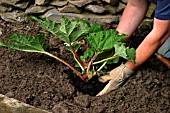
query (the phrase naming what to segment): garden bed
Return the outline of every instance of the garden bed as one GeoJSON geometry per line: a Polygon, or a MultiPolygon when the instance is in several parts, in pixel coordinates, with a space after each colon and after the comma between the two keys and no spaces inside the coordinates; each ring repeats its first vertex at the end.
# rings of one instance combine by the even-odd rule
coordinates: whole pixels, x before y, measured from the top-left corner
{"type": "MultiPolygon", "coordinates": [[[[121,88],[106,95],[98,97],[94,96],[106,85],[98,82],[97,78],[92,79],[89,83],[85,83],[72,73],[66,66],[59,62],[54,59],[44,55],[36,53],[30,53],[10,50],[6,48],[0,48],[0,94],[3,94],[39,108],[58,113],[121,113],[128,112],[126,113],[139,112],[137,113],[143,112],[166,113],[170,112],[170,71],[162,63],[157,60],[154,55],[145,63],[141,66],[138,70],[121,88]]],[[[39,32],[45,33],[48,38],[47,43],[54,47],[48,50],[58,56],[65,59],[69,63],[73,64],[73,58],[71,53],[63,50],[63,43],[53,35],[44,30],[40,28],[38,24],[34,22],[20,24],[16,24],[7,22],[0,20],[0,27],[2,30],[2,34],[0,35],[0,39],[4,38],[10,34],[17,33],[23,33],[33,35],[37,34],[39,32]]],[[[141,26],[135,33],[132,39],[128,42],[129,46],[135,47],[136,48],[148,33],[151,28],[147,26],[141,26]]],[[[107,69],[112,69],[118,65],[112,65],[107,69]]]]}

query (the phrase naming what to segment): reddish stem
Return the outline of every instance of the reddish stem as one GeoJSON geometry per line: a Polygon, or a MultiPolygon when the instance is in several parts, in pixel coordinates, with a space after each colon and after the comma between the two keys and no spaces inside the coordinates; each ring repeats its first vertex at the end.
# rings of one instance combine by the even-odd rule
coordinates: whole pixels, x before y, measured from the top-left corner
{"type": "Polygon", "coordinates": [[[61,62],[67,66],[77,74],[82,80],[86,82],[87,80],[86,81],[84,77],[83,79],[83,77],[79,71],[78,71],[73,67],[69,64],[63,60],[55,56],[54,55],[47,52],[44,52],[44,54],[48,55],[56,59],[61,62]]]}
{"type": "Polygon", "coordinates": [[[87,75],[93,62],[96,58],[98,55],[96,52],[93,57],[88,64],[86,72],[87,75]]]}
{"type": "Polygon", "coordinates": [[[85,65],[80,59],[80,58],[71,44],[70,45],[70,46],[72,50],[73,53],[78,61],[81,65],[83,68],[85,65]]]}

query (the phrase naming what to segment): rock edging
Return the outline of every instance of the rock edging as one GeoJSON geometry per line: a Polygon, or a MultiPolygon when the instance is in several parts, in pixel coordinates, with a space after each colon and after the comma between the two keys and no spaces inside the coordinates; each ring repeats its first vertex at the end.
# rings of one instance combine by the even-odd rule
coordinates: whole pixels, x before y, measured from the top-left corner
{"type": "Polygon", "coordinates": [[[53,112],[48,112],[48,111],[37,108],[24,103],[12,98],[8,98],[7,96],[0,94],[0,113],[51,113],[53,112]]]}
{"type": "MultiPolygon", "coordinates": [[[[57,16],[64,15],[74,15],[76,14],[82,17],[86,14],[88,14],[85,19],[91,19],[91,15],[93,18],[93,22],[98,22],[99,24],[104,23],[118,23],[119,18],[117,19],[113,18],[108,18],[108,15],[118,15],[116,16],[120,17],[127,3],[127,0],[37,0],[33,1],[27,0],[29,1],[21,0],[0,0],[0,16],[3,20],[11,22],[25,22],[29,20],[27,17],[29,15],[33,15],[47,17],[48,19],[48,16],[46,16],[50,11],[51,15],[53,15],[57,16]],[[99,19],[100,15],[102,18],[102,20],[99,19]],[[55,12],[54,14],[54,10],[56,10],[55,12]]],[[[146,16],[146,18],[150,18],[154,15],[152,15],[155,8],[155,5],[151,4],[151,5],[148,12],[146,16]]]]}

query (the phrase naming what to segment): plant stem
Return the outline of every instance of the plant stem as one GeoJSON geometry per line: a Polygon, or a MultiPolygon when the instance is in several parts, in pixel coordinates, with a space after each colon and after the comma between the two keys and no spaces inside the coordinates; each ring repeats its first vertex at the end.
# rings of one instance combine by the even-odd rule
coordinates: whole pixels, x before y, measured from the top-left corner
{"type": "MultiPolygon", "coordinates": [[[[74,53],[73,56],[76,62],[77,62],[81,69],[82,69],[83,72],[84,69],[78,60],[77,60],[77,58],[75,57],[74,53]]],[[[73,52],[72,52],[73,53],[73,52]]]]}
{"type": "Polygon", "coordinates": [[[105,61],[100,67],[97,71],[99,71],[106,65],[107,61],[105,61]]]}
{"type": "Polygon", "coordinates": [[[99,61],[93,63],[93,65],[101,63],[112,59],[118,57],[118,55],[113,55],[113,56],[99,61]]]}
{"type": "Polygon", "coordinates": [[[87,75],[90,69],[90,67],[91,65],[98,55],[96,52],[93,57],[88,64],[86,71],[86,73],[87,75]]]}
{"type": "Polygon", "coordinates": [[[69,44],[69,45],[72,50],[73,54],[81,66],[79,67],[84,67],[84,63],[80,60],[80,58],[71,44],[69,44]]]}
{"type": "Polygon", "coordinates": [[[61,62],[67,66],[72,70],[84,81],[85,81],[83,77],[82,77],[80,72],[78,71],[73,67],[69,64],[63,60],[59,58],[58,57],[53,55],[53,54],[46,52],[42,52],[45,54],[56,59],[57,60],[61,62]]]}

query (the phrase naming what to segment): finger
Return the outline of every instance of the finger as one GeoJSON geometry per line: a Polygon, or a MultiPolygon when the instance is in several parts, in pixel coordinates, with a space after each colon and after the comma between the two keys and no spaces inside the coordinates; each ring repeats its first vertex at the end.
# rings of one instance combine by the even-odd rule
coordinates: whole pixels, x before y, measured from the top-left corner
{"type": "Polygon", "coordinates": [[[99,78],[98,80],[103,83],[104,83],[114,78],[109,75],[105,75],[100,77],[99,78]]]}
{"type": "Polygon", "coordinates": [[[104,88],[103,90],[99,92],[96,96],[100,96],[106,94],[107,93],[109,88],[110,88],[111,84],[110,81],[104,88]]]}
{"type": "Polygon", "coordinates": [[[96,96],[100,96],[108,93],[118,88],[121,83],[113,81],[114,80],[110,80],[108,84],[105,86],[103,90],[99,92],[96,96]]]}

